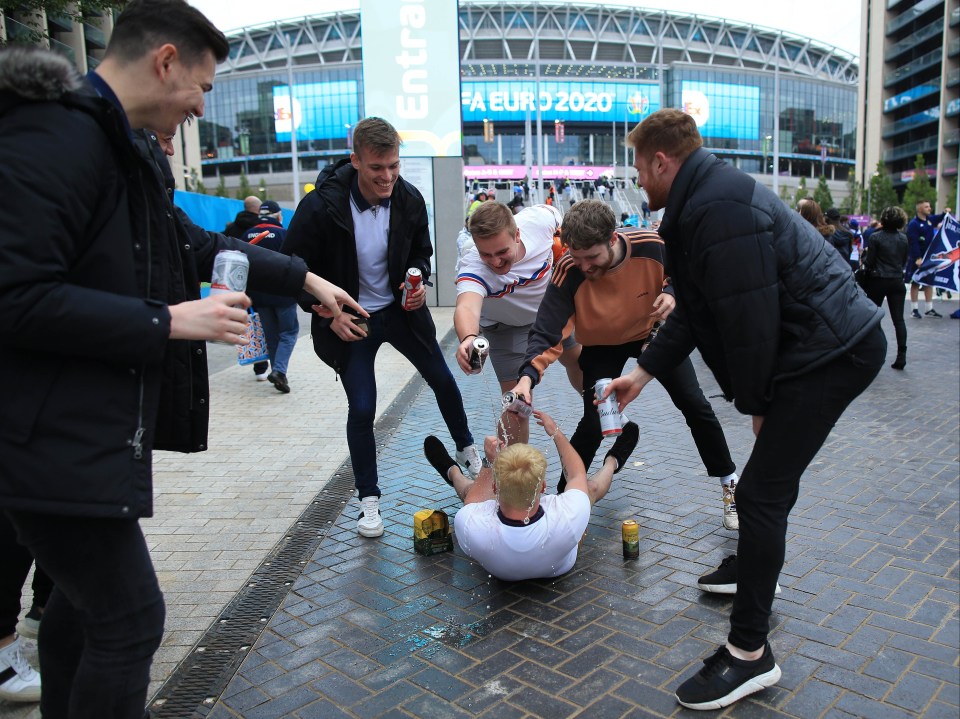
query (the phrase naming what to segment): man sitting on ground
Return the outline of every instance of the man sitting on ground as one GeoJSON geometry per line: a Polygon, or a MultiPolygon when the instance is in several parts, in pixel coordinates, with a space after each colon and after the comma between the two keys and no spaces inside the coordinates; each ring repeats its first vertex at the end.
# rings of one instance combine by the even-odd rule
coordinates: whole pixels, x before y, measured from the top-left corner
{"type": "Polygon", "coordinates": [[[614,473],[621,469],[637,444],[639,429],[635,423],[628,422],[605,458],[601,469],[590,480],[577,453],[549,415],[540,411],[534,411],[537,421],[554,441],[567,477],[566,491],[560,495],[545,495],[547,460],[540,451],[527,444],[519,443],[500,449],[502,443],[493,435],[484,439],[485,460],[476,481],[471,481],[449,455],[439,439],[431,435],[424,440],[424,452],[427,459],[465,503],[454,518],[456,536],[462,550],[498,579],[509,581],[560,576],[572,569],[576,561],[579,543],[588,525],[592,505],[607,493],[614,473]]]}

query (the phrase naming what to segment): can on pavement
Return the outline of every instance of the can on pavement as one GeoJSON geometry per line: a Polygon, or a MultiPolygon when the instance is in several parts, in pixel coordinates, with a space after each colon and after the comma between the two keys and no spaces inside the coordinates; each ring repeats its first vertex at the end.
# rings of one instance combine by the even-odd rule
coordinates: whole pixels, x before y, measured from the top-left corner
{"type": "Polygon", "coordinates": [[[623,557],[626,559],[639,559],[639,526],[636,520],[627,520],[622,523],[622,535],[623,557]]]}
{"type": "Polygon", "coordinates": [[[410,305],[410,295],[422,286],[422,272],[417,268],[409,268],[406,275],[402,297],[402,308],[408,311],[412,309],[410,305]]]}
{"type": "Polygon", "coordinates": [[[481,371],[486,360],[489,350],[489,342],[486,338],[480,337],[476,337],[473,341],[469,357],[469,361],[471,369],[471,374],[479,374],[481,371]]]}
{"type": "Polygon", "coordinates": [[[453,541],[448,517],[443,510],[418,510],[414,515],[413,527],[414,531],[414,548],[417,553],[428,556],[453,550],[453,541]]]}
{"type": "Polygon", "coordinates": [[[597,410],[599,415],[602,435],[606,436],[619,435],[622,431],[622,421],[615,392],[611,392],[607,399],[602,399],[603,393],[607,386],[612,382],[612,378],[604,378],[597,381],[594,388],[595,396],[597,400],[597,410]]]}
{"type": "Polygon", "coordinates": [[[211,280],[210,294],[213,295],[230,292],[245,292],[249,270],[249,261],[245,253],[235,250],[221,250],[215,258],[211,280]]]}
{"type": "Polygon", "coordinates": [[[504,411],[511,412],[524,417],[530,417],[533,411],[532,405],[528,403],[515,393],[511,391],[507,391],[502,397],[502,406],[504,411]]]}

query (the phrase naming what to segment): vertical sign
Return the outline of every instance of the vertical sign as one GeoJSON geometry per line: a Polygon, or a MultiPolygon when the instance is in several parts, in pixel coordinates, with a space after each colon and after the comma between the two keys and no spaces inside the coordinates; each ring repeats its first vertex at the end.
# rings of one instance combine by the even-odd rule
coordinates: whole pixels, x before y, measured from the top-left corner
{"type": "Polygon", "coordinates": [[[363,59],[364,107],[366,116],[381,116],[396,127],[404,141],[401,151],[402,157],[458,157],[462,155],[458,6],[457,0],[360,0],[363,59]]]}

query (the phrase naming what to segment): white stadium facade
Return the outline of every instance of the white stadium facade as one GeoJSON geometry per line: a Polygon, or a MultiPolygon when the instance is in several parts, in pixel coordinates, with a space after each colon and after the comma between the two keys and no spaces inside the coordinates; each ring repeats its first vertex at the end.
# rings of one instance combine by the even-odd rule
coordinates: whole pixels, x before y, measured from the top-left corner
{"type": "MultiPolygon", "coordinates": [[[[540,166],[545,178],[566,176],[581,180],[588,171],[630,178],[632,158],[623,146],[624,133],[651,112],[664,107],[679,107],[696,116],[707,148],[786,194],[803,178],[810,189],[824,175],[835,195],[841,195],[855,167],[858,63],[849,53],[785,31],[713,18],[635,7],[479,0],[459,2],[459,42],[464,175],[469,181],[518,180],[540,166]]],[[[253,185],[263,181],[277,199],[292,199],[294,177],[308,183],[325,164],[349,155],[352,126],[364,116],[363,38],[360,10],[321,14],[249,27],[229,34],[230,56],[221,66],[198,129],[203,177],[208,188],[222,180],[227,188],[236,187],[243,172],[253,185]],[[290,103],[298,120],[291,129],[290,103]]]]}

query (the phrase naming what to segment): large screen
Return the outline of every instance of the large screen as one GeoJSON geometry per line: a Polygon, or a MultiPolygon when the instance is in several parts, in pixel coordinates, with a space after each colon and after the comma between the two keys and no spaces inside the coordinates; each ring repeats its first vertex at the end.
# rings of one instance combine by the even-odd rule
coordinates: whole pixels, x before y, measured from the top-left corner
{"type": "Polygon", "coordinates": [[[536,81],[531,80],[463,81],[461,91],[463,122],[481,122],[485,119],[495,121],[514,121],[535,120],[538,103],[542,121],[552,122],[558,120],[577,122],[622,122],[626,119],[631,125],[639,122],[650,113],[660,109],[660,89],[658,84],[593,82],[541,80],[539,84],[539,104],[536,81]]]}
{"type": "Polygon", "coordinates": [[[706,138],[724,138],[746,140],[755,140],[759,138],[760,102],[760,92],[758,86],[728,84],[702,81],[693,81],[683,80],[682,85],[682,110],[694,118],[702,136],[706,138]]]}
{"type": "Polygon", "coordinates": [[[359,102],[357,82],[352,80],[293,85],[292,102],[288,85],[274,85],[273,90],[274,116],[276,141],[288,143],[291,139],[291,120],[295,128],[298,141],[331,139],[348,137],[350,129],[359,119],[359,102]]]}

